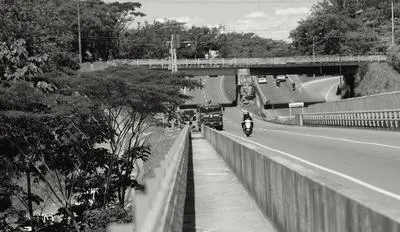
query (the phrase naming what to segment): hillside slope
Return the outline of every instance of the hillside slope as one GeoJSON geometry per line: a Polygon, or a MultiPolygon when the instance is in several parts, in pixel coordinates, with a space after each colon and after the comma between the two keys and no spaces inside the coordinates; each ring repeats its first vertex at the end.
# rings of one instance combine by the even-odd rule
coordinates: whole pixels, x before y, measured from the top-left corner
{"type": "Polygon", "coordinates": [[[400,91],[400,73],[393,69],[389,64],[385,63],[373,63],[368,65],[365,76],[364,76],[355,89],[356,96],[362,96],[380,93],[387,92],[396,91],[400,91]]]}

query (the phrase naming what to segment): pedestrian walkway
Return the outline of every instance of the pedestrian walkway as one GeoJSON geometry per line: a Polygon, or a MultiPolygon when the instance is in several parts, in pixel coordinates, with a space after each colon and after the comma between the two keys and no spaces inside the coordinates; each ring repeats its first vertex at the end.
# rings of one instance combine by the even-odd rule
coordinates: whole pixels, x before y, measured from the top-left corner
{"type": "Polygon", "coordinates": [[[234,232],[243,232],[262,231],[269,232],[276,231],[268,220],[258,208],[255,202],[242,185],[239,180],[229,168],[206,139],[199,133],[192,135],[193,164],[189,158],[188,186],[187,199],[185,211],[185,221],[183,231],[188,232],[194,231],[201,232],[221,232],[225,231],[234,232]]]}

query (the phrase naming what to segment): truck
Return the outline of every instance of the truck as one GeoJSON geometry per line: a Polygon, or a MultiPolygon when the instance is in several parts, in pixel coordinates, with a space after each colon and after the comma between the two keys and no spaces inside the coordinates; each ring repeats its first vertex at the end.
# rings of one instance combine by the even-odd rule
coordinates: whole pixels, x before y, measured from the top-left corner
{"type": "Polygon", "coordinates": [[[201,125],[203,124],[212,128],[219,130],[223,130],[223,107],[219,104],[203,104],[197,106],[197,122],[199,130],[201,130],[201,125]]]}
{"type": "Polygon", "coordinates": [[[180,117],[183,123],[192,126],[190,127],[194,127],[193,122],[194,120],[195,122],[196,115],[195,111],[191,109],[189,110],[185,110],[181,112],[180,113],[180,117]]]}

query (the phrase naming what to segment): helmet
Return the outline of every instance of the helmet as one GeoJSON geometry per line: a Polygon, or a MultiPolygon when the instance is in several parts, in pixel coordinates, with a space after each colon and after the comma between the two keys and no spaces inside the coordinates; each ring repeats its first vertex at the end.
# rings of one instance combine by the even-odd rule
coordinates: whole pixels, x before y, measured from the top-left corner
{"type": "Polygon", "coordinates": [[[247,117],[251,116],[250,115],[250,113],[248,112],[244,112],[244,116],[247,117]]]}

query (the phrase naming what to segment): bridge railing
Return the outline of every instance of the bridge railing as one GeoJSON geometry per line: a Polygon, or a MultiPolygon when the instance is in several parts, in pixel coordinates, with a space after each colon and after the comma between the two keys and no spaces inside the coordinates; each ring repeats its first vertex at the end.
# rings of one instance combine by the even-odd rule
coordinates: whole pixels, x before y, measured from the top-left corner
{"type": "MultiPolygon", "coordinates": [[[[178,68],[208,68],[231,67],[249,67],[263,65],[274,65],[316,63],[331,63],[338,62],[342,63],[351,62],[383,62],[387,59],[386,55],[382,55],[370,55],[348,56],[319,56],[315,57],[305,56],[285,57],[263,58],[226,58],[204,59],[178,59],[177,62],[178,68]]],[[[118,60],[110,61],[113,65],[126,64],[141,67],[157,68],[170,69],[171,61],[168,59],[128,59],[124,60],[118,60]]]]}
{"type": "Polygon", "coordinates": [[[183,226],[183,216],[185,203],[187,179],[188,157],[190,150],[190,131],[188,126],[185,126],[181,133],[175,141],[164,160],[162,160],[159,167],[154,169],[155,177],[145,180],[146,193],[135,193],[134,200],[134,224],[120,225],[114,224],[110,226],[108,231],[123,232],[134,232],[181,231],[183,226]]]}
{"type": "Polygon", "coordinates": [[[400,128],[400,109],[392,109],[390,110],[359,111],[332,112],[316,113],[307,113],[301,114],[300,124],[304,125],[319,126],[338,126],[353,127],[376,128],[386,128],[390,129],[399,130],[400,128]]]}

